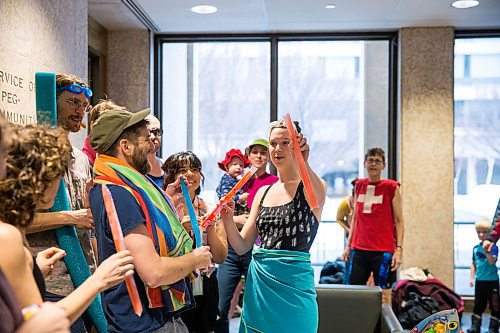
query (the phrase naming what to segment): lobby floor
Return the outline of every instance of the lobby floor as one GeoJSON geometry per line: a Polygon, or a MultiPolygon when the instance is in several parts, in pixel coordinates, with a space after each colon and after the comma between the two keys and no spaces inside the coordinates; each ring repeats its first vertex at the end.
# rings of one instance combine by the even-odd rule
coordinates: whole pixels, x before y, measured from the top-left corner
{"type": "MultiPolygon", "coordinates": [[[[468,312],[463,314],[462,318],[461,329],[465,332],[470,328],[471,322],[471,314],[473,313],[468,312]]],[[[489,313],[484,313],[483,316],[481,328],[481,332],[488,332],[489,323],[490,315],[489,313]]]]}

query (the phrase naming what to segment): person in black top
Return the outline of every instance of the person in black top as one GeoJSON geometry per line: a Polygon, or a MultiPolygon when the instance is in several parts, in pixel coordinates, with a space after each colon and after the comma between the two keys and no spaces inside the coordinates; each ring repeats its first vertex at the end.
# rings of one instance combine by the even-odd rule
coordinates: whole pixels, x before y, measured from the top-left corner
{"type": "Polygon", "coordinates": [[[275,332],[303,332],[310,333],[317,332],[318,314],[313,270],[310,263],[309,251],[316,235],[326,195],[326,183],[315,174],[308,164],[309,146],[302,134],[297,134],[297,140],[310,177],[314,194],[318,202],[318,207],[311,209],[310,200],[305,192],[299,171],[297,161],[292,149],[292,141],[283,121],[271,122],[269,134],[269,153],[271,161],[278,171],[279,179],[274,185],[262,187],[257,193],[252,205],[250,215],[241,232],[237,229],[232,217],[233,205],[226,205],[221,213],[230,243],[237,253],[244,253],[252,248],[258,235],[262,241],[260,248],[254,250],[246,283],[243,310],[241,319],[240,330],[275,332]]]}

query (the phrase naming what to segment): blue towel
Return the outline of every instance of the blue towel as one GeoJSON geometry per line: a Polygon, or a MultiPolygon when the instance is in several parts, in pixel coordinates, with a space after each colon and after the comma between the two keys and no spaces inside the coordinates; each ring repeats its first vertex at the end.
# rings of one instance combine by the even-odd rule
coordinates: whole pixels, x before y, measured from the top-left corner
{"type": "Polygon", "coordinates": [[[318,328],[318,309],[316,299],[316,293],[314,281],[314,272],[311,266],[309,253],[293,251],[256,249],[253,253],[253,258],[249,266],[245,289],[243,308],[239,333],[246,333],[282,333],[289,332],[316,333],[318,328]]]}

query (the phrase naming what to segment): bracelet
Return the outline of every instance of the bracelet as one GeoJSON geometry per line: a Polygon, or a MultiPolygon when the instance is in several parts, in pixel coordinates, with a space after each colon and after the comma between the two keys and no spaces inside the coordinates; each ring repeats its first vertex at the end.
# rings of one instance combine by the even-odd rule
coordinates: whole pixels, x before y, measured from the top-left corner
{"type": "Polygon", "coordinates": [[[36,304],[32,304],[22,309],[22,311],[23,319],[26,321],[33,317],[40,309],[40,306],[36,304]]]}
{"type": "Polygon", "coordinates": [[[396,244],[396,248],[400,248],[402,251],[403,247],[404,246],[397,245],[396,244]]]}

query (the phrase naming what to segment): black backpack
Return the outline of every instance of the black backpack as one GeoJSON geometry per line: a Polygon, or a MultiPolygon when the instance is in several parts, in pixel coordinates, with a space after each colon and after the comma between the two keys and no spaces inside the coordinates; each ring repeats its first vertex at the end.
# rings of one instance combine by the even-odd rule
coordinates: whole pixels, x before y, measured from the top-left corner
{"type": "Polygon", "coordinates": [[[411,329],[421,322],[423,320],[432,314],[439,311],[439,304],[434,298],[426,296],[422,296],[415,292],[410,292],[408,296],[401,305],[402,311],[396,316],[404,329],[411,329]]]}

